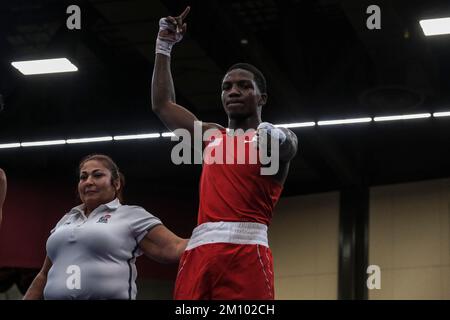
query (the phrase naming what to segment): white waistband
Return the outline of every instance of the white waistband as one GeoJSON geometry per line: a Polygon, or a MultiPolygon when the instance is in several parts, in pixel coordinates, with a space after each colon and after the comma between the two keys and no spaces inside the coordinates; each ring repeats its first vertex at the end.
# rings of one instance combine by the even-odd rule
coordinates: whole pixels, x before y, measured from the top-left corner
{"type": "Polygon", "coordinates": [[[250,222],[207,222],[196,227],[193,231],[191,238],[188,243],[186,250],[189,250],[202,245],[216,243],[250,244],[259,244],[268,247],[267,231],[267,227],[265,224],[250,222]]]}

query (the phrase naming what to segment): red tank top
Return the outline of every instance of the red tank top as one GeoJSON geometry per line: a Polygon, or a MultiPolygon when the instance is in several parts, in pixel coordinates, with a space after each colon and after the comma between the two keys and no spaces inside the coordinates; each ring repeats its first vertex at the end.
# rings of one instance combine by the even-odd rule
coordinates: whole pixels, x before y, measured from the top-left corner
{"type": "MultiPolygon", "coordinates": [[[[222,131],[221,136],[207,143],[204,151],[203,168],[200,183],[200,200],[198,216],[198,224],[221,221],[232,222],[256,222],[269,225],[271,220],[274,207],[279,199],[283,186],[270,175],[261,175],[261,165],[259,159],[250,163],[250,152],[256,152],[249,149],[254,148],[251,143],[243,143],[239,145],[237,140],[243,138],[234,137],[222,131]],[[217,163],[212,163],[212,158],[221,159],[223,164],[217,163]],[[245,157],[245,164],[237,163],[239,157],[245,157]]],[[[251,140],[255,134],[252,134],[247,140],[251,140]]]]}

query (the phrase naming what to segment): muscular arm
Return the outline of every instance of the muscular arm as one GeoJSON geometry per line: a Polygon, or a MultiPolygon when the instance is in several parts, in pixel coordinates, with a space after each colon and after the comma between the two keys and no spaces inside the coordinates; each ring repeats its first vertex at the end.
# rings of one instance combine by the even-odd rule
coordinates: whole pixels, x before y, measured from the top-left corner
{"type": "Polygon", "coordinates": [[[52,265],[51,261],[50,260],[47,255],[45,259],[44,263],[40,271],[31,284],[23,298],[25,300],[38,300],[43,299],[43,293],[47,280],[47,275],[52,265]]]}
{"type": "Polygon", "coordinates": [[[284,132],[286,136],[286,140],[280,145],[280,161],[285,163],[288,162],[296,155],[298,147],[298,141],[297,137],[294,132],[287,128],[280,127],[279,129],[283,131],[284,132]]]}
{"type": "Polygon", "coordinates": [[[185,108],[177,104],[175,98],[175,93],[170,64],[170,57],[160,54],[156,54],[155,64],[152,81],[152,109],[166,126],[171,131],[181,128],[187,129],[192,135],[194,131],[194,121],[199,121],[196,116],[185,108]]]}
{"type": "Polygon", "coordinates": [[[2,210],[6,195],[7,187],[7,181],[5,172],[0,168],[0,224],[1,226],[2,218],[2,210]]]}
{"type": "MultiPolygon", "coordinates": [[[[175,90],[171,70],[171,60],[170,56],[158,52],[155,56],[155,61],[152,82],[152,90],[151,94],[152,102],[152,109],[166,126],[169,130],[173,131],[180,128],[188,130],[192,135],[194,131],[194,122],[199,121],[195,115],[185,108],[176,103],[175,90]]],[[[166,17],[168,23],[175,27],[176,26],[180,33],[175,34],[175,29],[171,29],[167,28],[159,32],[158,36],[165,37],[165,39],[172,39],[172,42],[176,42],[181,39],[186,30],[186,24],[183,24],[183,20],[189,12],[189,6],[179,17],[166,17]]],[[[223,128],[218,125],[210,123],[202,123],[202,130],[213,128],[223,128]]]]}
{"type": "Polygon", "coordinates": [[[179,237],[173,233],[163,225],[158,225],[149,231],[139,244],[140,249],[145,253],[145,255],[154,260],[163,263],[173,263],[178,262],[186,247],[188,240],[179,237]]]}

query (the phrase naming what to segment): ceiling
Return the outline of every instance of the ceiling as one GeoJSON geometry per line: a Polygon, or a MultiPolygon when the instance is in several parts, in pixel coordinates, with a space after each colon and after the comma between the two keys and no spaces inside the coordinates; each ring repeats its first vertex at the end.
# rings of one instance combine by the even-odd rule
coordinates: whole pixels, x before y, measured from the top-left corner
{"type": "MultiPolygon", "coordinates": [[[[227,67],[236,62],[251,62],[262,70],[268,81],[269,102],[262,112],[265,122],[282,123],[450,110],[450,35],[425,37],[418,23],[419,19],[450,16],[450,1],[377,0],[381,13],[381,30],[369,30],[366,26],[367,8],[373,2],[364,0],[265,0],[117,1],[111,0],[87,1],[16,0],[0,7],[0,93],[4,96],[5,106],[0,115],[0,143],[166,131],[151,109],[150,90],[158,18],[168,15],[175,15],[190,5],[187,37],[173,50],[172,67],[178,102],[192,111],[202,120],[227,124],[220,102],[220,82],[227,67]],[[9,64],[13,61],[66,56],[78,66],[79,72],[53,75],[23,76],[9,64]],[[72,4],[80,5],[82,16],[80,31],[71,31],[66,28],[66,8],[72,4]]],[[[294,129],[299,138],[299,153],[293,161],[286,187],[287,195],[446,177],[450,177],[450,117],[379,123],[371,123],[294,129]]],[[[190,188],[197,184],[200,166],[175,166],[170,161],[171,142],[167,138],[157,140],[112,142],[84,145],[70,145],[35,148],[0,149],[0,166],[18,175],[58,175],[74,171],[79,159],[88,153],[103,152],[113,156],[127,176],[154,184],[172,184],[175,179],[190,188]]]]}

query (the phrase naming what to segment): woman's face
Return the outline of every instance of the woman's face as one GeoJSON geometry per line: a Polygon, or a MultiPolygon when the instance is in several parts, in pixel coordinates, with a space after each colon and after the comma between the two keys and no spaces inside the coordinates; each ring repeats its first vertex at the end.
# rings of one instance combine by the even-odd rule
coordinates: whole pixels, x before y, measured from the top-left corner
{"type": "Polygon", "coordinates": [[[119,188],[119,180],[113,186],[111,172],[105,167],[101,161],[93,160],[89,160],[83,164],[80,170],[80,174],[78,188],[79,195],[82,202],[91,210],[96,209],[100,204],[105,204],[115,199],[117,191],[115,190],[119,188]]]}

